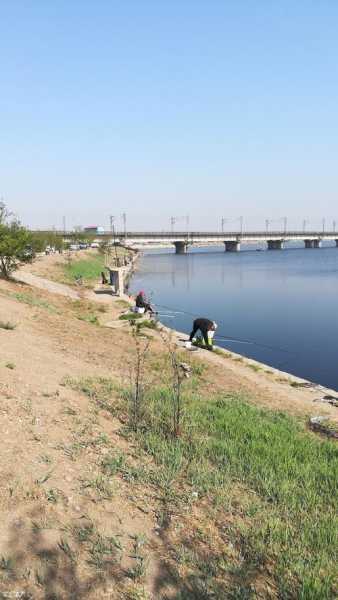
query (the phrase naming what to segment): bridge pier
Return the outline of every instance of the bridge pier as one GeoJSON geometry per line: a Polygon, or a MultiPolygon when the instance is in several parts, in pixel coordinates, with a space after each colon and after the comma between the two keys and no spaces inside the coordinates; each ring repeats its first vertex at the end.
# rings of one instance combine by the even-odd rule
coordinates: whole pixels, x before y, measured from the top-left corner
{"type": "Polygon", "coordinates": [[[182,255],[187,253],[187,243],[184,241],[176,241],[174,242],[176,254],[182,255]]]}
{"type": "Polygon", "coordinates": [[[267,240],[268,250],[282,250],[284,247],[284,240],[280,239],[281,240],[267,240]]]}
{"type": "Polygon", "coordinates": [[[321,248],[322,246],[322,240],[320,239],[315,239],[314,242],[314,248],[321,248]]]}
{"type": "Polygon", "coordinates": [[[337,249],[338,247],[338,239],[335,240],[336,244],[337,249]]]}
{"type": "Polygon", "coordinates": [[[305,245],[305,248],[308,249],[314,248],[314,240],[310,239],[305,239],[304,241],[305,245]]]}
{"type": "Polygon", "coordinates": [[[240,241],[224,241],[225,248],[225,252],[239,252],[240,250],[241,245],[240,241]]]}

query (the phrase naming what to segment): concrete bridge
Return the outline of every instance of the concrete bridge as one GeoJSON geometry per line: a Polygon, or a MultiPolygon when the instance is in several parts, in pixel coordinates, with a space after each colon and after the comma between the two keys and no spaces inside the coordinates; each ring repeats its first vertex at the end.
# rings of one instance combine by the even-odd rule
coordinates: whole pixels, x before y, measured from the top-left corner
{"type": "Polygon", "coordinates": [[[87,235],[85,232],[54,231],[42,231],[38,233],[53,233],[61,236],[66,240],[74,240],[77,235],[81,238],[109,240],[114,239],[119,242],[132,247],[159,244],[174,245],[177,254],[185,254],[189,246],[208,245],[224,245],[225,252],[239,252],[242,243],[266,243],[268,250],[282,250],[286,242],[293,241],[303,241],[306,248],[320,248],[324,240],[334,241],[338,249],[338,231],[265,231],[227,232],[213,231],[209,232],[201,231],[195,232],[191,231],[187,232],[181,231],[173,232],[159,231],[135,232],[131,231],[117,232],[106,231],[102,233],[91,233],[87,235]]]}
{"type": "Polygon", "coordinates": [[[285,232],[277,231],[265,232],[253,231],[251,232],[137,232],[115,233],[115,238],[122,243],[126,243],[132,246],[147,244],[162,243],[175,245],[176,254],[185,254],[189,246],[194,245],[219,245],[224,244],[225,252],[239,252],[243,242],[248,243],[266,243],[269,250],[283,250],[286,241],[300,241],[304,242],[305,248],[320,248],[324,240],[334,241],[338,249],[338,232],[325,232],[311,231],[305,232],[295,231],[285,232]]]}

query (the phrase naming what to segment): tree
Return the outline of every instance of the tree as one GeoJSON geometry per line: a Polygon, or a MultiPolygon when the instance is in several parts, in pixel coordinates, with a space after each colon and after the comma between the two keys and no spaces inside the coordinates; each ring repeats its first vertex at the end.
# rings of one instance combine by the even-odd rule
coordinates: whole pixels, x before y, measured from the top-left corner
{"type": "Polygon", "coordinates": [[[32,258],[32,251],[30,246],[31,240],[31,235],[29,231],[21,225],[18,219],[9,211],[4,203],[0,201],[0,277],[8,279],[13,271],[15,271],[20,262],[29,262],[32,258]]]}

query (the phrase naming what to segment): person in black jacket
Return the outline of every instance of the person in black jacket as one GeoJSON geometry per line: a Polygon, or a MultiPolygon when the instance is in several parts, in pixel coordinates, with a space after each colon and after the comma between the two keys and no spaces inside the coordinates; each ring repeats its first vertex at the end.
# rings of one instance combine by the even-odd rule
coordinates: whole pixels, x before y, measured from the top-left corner
{"type": "Polygon", "coordinates": [[[205,343],[208,348],[212,348],[212,338],[217,326],[215,322],[205,318],[196,318],[193,323],[193,329],[190,335],[190,341],[192,341],[196,334],[198,330],[202,333],[205,343]]]}
{"type": "Polygon", "coordinates": [[[144,308],[145,312],[149,312],[152,313],[154,312],[152,306],[151,308],[151,304],[147,301],[144,291],[140,291],[136,297],[135,304],[137,308],[144,308]]]}

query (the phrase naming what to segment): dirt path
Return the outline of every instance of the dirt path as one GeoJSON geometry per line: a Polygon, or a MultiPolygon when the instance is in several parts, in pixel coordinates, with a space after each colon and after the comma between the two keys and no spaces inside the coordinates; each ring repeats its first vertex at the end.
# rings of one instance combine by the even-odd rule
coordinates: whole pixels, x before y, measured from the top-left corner
{"type": "Polygon", "coordinates": [[[77,300],[81,298],[80,294],[69,286],[65,284],[54,282],[50,280],[40,277],[29,272],[23,269],[19,269],[15,274],[15,280],[26,284],[39,289],[44,290],[50,293],[55,294],[61,295],[72,299],[77,300]]]}

